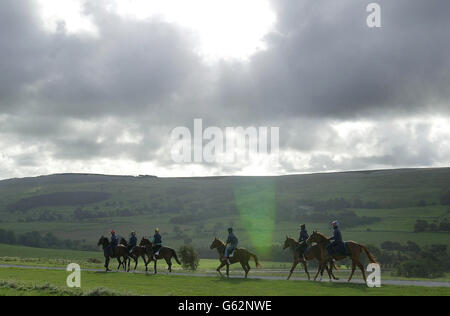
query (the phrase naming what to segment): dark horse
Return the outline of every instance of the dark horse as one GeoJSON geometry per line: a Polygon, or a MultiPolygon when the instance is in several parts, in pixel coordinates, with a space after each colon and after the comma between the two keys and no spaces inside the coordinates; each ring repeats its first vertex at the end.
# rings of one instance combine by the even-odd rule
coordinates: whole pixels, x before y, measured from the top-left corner
{"type": "MultiPolygon", "coordinates": [[[[377,263],[374,257],[370,253],[365,246],[352,241],[347,241],[346,244],[351,255],[335,255],[331,256],[336,260],[340,260],[344,259],[348,256],[352,261],[352,271],[348,280],[350,282],[357,266],[359,267],[362,273],[365,283],[366,281],[366,277],[364,268],[360,261],[360,256],[363,251],[366,255],[371,263],[377,263]]],[[[317,243],[320,248],[322,253],[321,260],[321,265],[326,265],[330,258],[326,247],[330,242],[328,238],[322,234],[316,231],[314,231],[312,235],[307,239],[307,244],[311,244],[313,242],[317,243]]]]}
{"type": "Polygon", "coordinates": [[[307,261],[316,259],[319,263],[319,267],[316,276],[315,274],[314,282],[317,278],[320,271],[321,277],[322,279],[323,275],[324,269],[326,269],[330,279],[330,281],[333,276],[333,279],[338,280],[334,275],[332,270],[333,268],[338,269],[332,264],[330,269],[328,265],[320,266],[321,261],[321,250],[319,246],[315,245],[311,246],[307,252],[302,257],[297,249],[297,247],[300,243],[293,238],[286,236],[286,239],[283,248],[284,249],[290,248],[294,255],[294,261],[291,269],[287,279],[289,280],[298,263],[302,263],[304,267],[305,272],[308,276],[308,280],[310,280],[310,275],[307,268],[307,261]]]}
{"type": "Polygon", "coordinates": [[[157,272],[157,260],[163,259],[165,260],[168,266],[168,271],[172,273],[172,268],[171,270],[172,265],[171,258],[172,260],[172,256],[178,264],[181,265],[181,262],[179,261],[175,250],[171,248],[165,247],[161,247],[158,252],[158,255],[156,256],[156,260],[153,259],[153,244],[149,239],[143,238],[142,237],[140,244],[138,244],[142,247],[144,247],[149,258],[148,263],[152,261],[154,261],[154,273],[156,274],[157,272]]]}
{"type": "MultiPolygon", "coordinates": [[[[261,268],[261,266],[256,255],[243,248],[236,248],[234,251],[234,255],[229,259],[231,264],[239,262],[244,270],[245,272],[245,277],[246,279],[251,268],[249,264],[250,257],[254,259],[257,268],[261,268]]],[[[226,273],[229,278],[229,265],[225,259],[223,258],[226,245],[224,242],[217,238],[215,238],[210,247],[210,249],[217,249],[219,255],[219,259],[221,263],[219,267],[216,269],[221,276],[222,276],[220,269],[226,265],[226,273]]]]}
{"type": "MultiPolygon", "coordinates": [[[[150,261],[149,259],[148,263],[146,259],[147,251],[146,253],[146,248],[141,246],[137,245],[130,254],[132,259],[135,261],[135,265],[134,270],[136,270],[138,264],[139,258],[140,256],[143,260],[146,268],[146,271],[148,271],[148,264],[150,261]]],[[[128,250],[129,248],[127,241],[123,238],[121,238],[120,243],[120,244],[124,245],[128,250]]],[[[128,262],[128,271],[130,271],[130,259],[128,262]]]]}
{"type": "Polygon", "coordinates": [[[104,267],[105,267],[107,272],[110,271],[109,266],[110,258],[117,258],[119,265],[117,269],[119,270],[121,265],[123,264],[124,270],[125,272],[126,270],[126,264],[128,259],[128,267],[129,265],[129,254],[128,250],[125,246],[120,244],[114,249],[114,253],[110,255],[107,251],[108,246],[109,248],[110,242],[107,237],[101,236],[99,240],[97,245],[99,246],[101,245],[104,251],[105,263],[104,267]],[[123,261],[121,261],[121,258],[123,258],[123,261]]]}

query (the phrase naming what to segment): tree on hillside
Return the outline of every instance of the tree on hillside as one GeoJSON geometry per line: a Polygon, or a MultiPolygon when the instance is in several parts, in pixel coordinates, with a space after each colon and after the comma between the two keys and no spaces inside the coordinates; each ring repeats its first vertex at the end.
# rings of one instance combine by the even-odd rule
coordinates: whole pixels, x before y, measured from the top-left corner
{"type": "Polygon", "coordinates": [[[427,221],[418,219],[415,224],[414,228],[414,232],[418,233],[419,232],[424,232],[428,230],[428,226],[429,226],[427,221]]]}
{"type": "Polygon", "coordinates": [[[450,205],[450,189],[445,193],[441,194],[440,199],[441,204],[444,205],[450,205]]]}

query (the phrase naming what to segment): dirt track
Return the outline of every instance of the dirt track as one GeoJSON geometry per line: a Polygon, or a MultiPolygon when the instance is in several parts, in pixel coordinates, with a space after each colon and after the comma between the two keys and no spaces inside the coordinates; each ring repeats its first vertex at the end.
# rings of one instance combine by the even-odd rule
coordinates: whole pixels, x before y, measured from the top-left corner
{"type": "MultiPolygon", "coordinates": [[[[381,285],[392,285],[411,286],[434,287],[450,287],[450,282],[415,281],[393,280],[387,280],[381,279],[381,285]]],[[[54,270],[61,270],[65,271],[66,269],[62,267],[55,267],[33,266],[11,265],[0,264],[0,268],[16,268],[31,269],[54,270]]],[[[197,277],[213,277],[218,275],[212,272],[210,273],[187,273],[173,272],[172,275],[188,276],[197,277]]],[[[250,279],[279,280],[285,280],[287,277],[275,276],[267,276],[259,275],[257,276],[249,276],[250,279]]],[[[99,272],[104,272],[104,269],[82,269],[82,271],[99,272]]],[[[364,284],[364,281],[360,279],[355,279],[350,283],[359,284],[364,284]]],[[[291,280],[302,281],[307,281],[307,278],[293,277],[292,276],[291,280]]],[[[230,275],[231,278],[243,278],[242,273],[239,275],[230,275]]],[[[346,280],[342,280],[334,281],[332,282],[342,283],[346,283],[346,280]]],[[[143,274],[146,272],[140,271],[130,272],[131,273],[136,273],[143,274]]],[[[165,270],[160,272],[160,274],[167,274],[165,270]]],[[[323,282],[329,282],[328,278],[321,281],[323,282]]],[[[127,272],[121,271],[119,273],[125,273],[127,272]]],[[[108,273],[118,273],[117,271],[113,272],[108,273]]]]}

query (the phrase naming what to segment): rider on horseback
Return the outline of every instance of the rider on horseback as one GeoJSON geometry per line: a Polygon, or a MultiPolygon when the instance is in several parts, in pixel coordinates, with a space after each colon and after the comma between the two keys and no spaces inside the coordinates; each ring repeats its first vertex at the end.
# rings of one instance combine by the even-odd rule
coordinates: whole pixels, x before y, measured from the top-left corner
{"type": "Polygon", "coordinates": [[[342,237],[342,235],[339,229],[339,225],[338,221],[333,221],[332,224],[333,230],[334,228],[333,236],[329,238],[329,241],[332,241],[327,247],[328,252],[330,256],[341,251],[345,253],[345,246],[342,237]]]}
{"type": "Polygon", "coordinates": [[[226,259],[228,264],[230,265],[229,257],[237,247],[238,243],[238,239],[237,238],[234,234],[233,232],[233,228],[229,227],[228,230],[229,235],[227,240],[226,243],[226,247],[224,252],[224,256],[226,259]]]}
{"type": "Polygon", "coordinates": [[[297,247],[297,251],[302,255],[307,251],[309,247],[306,243],[307,239],[308,241],[309,236],[306,229],[306,225],[304,224],[303,223],[300,227],[300,231],[299,242],[300,243],[297,247]]]}
{"type": "Polygon", "coordinates": [[[128,245],[128,250],[130,254],[132,253],[134,249],[137,245],[137,241],[138,241],[136,236],[136,232],[134,231],[132,231],[131,234],[128,245]]]}
{"type": "Polygon", "coordinates": [[[119,242],[119,240],[117,236],[115,231],[113,229],[111,232],[111,240],[110,244],[108,248],[108,252],[111,257],[114,257],[114,251],[117,246],[118,246],[119,242]]]}
{"type": "Polygon", "coordinates": [[[156,255],[159,250],[162,246],[162,238],[160,234],[159,233],[159,228],[156,228],[155,231],[155,233],[152,241],[153,245],[153,249],[152,247],[153,253],[153,260],[157,261],[156,260],[156,255]]]}

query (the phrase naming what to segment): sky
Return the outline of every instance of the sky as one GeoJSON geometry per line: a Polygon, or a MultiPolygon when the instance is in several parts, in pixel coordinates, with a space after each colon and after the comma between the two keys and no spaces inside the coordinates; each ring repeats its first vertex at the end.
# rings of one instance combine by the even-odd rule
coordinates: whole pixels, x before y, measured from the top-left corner
{"type": "Polygon", "coordinates": [[[162,176],[272,175],[376,169],[450,166],[450,53],[449,29],[450,3],[446,0],[378,0],[381,10],[381,28],[369,28],[366,22],[368,1],[362,0],[226,0],[97,0],[3,0],[0,6],[0,179],[72,172],[137,175],[146,174],[162,176]],[[279,153],[277,161],[261,160],[223,162],[181,163],[173,161],[171,133],[175,127],[186,127],[193,131],[194,119],[202,119],[204,127],[279,127],[279,153]]]}

